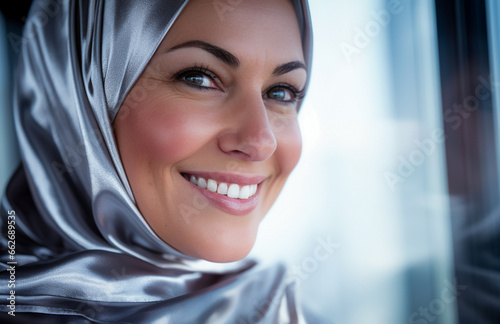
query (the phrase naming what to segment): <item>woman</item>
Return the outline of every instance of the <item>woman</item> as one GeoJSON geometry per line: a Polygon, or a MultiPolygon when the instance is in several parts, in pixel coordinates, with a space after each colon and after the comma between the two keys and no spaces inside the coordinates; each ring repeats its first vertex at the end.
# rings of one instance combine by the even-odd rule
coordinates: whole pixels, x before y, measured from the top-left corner
{"type": "MultiPolygon", "coordinates": [[[[15,272],[14,288],[2,284],[2,316],[8,320],[59,322],[202,323],[304,322],[306,316],[296,300],[293,283],[288,282],[283,267],[266,268],[244,258],[253,246],[259,223],[272,204],[299,158],[301,145],[297,115],[307,84],[310,67],[310,21],[306,2],[285,0],[233,1],[128,1],[39,1],[34,3],[25,30],[16,94],[16,122],[24,164],[12,178],[2,205],[2,215],[15,214],[15,259],[4,257],[2,281],[15,272]]],[[[2,246],[10,247],[2,236],[2,246]]],[[[2,231],[8,231],[4,221],[2,231]]]]}

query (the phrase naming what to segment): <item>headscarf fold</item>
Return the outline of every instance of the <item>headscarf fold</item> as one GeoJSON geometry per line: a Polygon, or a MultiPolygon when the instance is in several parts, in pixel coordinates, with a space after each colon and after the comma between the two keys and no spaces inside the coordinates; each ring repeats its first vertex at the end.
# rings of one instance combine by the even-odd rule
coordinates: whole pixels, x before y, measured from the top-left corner
{"type": "MultiPolygon", "coordinates": [[[[9,183],[2,201],[2,234],[7,232],[6,217],[10,210],[16,214],[16,245],[15,318],[40,323],[76,323],[92,321],[107,323],[208,323],[303,322],[303,315],[296,301],[294,285],[286,281],[286,271],[282,266],[264,267],[249,259],[229,264],[218,264],[190,257],[174,249],[157,237],[137,209],[113,136],[113,121],[124,99],[145,68],[160,43],[186,4],[188,0],[123,0],[117,1],[35,0],[24,28],[15,89],[15,122],[22,155],[22,164],[9,183]]],[[[311,56],[311,26],[307,1],[295,0],[294,4],[302,34],[304,56],[310,72],[311,56]]],[[[15,319],[8,314],[10,290],[5,283],[9,280],[8,253],[2,253],[0,318],[15,319]]],[[[0,240],[3,250],[7,251],[8,239],[3,235],[0,240]]]]}

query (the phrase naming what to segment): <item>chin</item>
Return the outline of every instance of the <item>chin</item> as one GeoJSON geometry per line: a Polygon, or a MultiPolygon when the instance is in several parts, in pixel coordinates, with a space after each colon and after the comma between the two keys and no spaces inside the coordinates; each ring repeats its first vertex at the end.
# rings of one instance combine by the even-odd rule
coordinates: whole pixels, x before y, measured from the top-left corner
{"type": "Polygon", "coordinates": [[[239,249],[235,249],[231,247],[221,249],[217,251],[209,251],[203,252],[203,255],[199,258],[212,262],[221,263],[225,263],[238,261],[244,258],[248,255],[254,245],[252,244],[247,247],[239,249]]]}
{"type": "Polygon", "coordinates": [[[195,246],[191,247],[190,251],[183,251],[184,253],[193,257],[206,260],[212,262],[223,263],[239,261],[247,256],[254,246],[256,236],[256,232],[254,233],[247,233],[246,237],[239,235],[227,235],[229,234],[219,236],[215,239],[203,240],[195,246]]]}

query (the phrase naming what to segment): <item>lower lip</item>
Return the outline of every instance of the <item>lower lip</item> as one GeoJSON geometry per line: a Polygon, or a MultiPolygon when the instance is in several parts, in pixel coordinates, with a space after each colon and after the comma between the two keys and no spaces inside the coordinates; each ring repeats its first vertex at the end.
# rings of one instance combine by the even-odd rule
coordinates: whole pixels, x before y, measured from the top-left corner
{"type": "Polygon", "coordinates": [[[212,192],[206,189],[201,188],[195,185],[188,181],[183,177],[183,179],[187,181],[191,187],[195,188],[198,191],[204,196],[206,197],[211,205],[227,213],[235,215],[240,216],[246,215],[253,211],[257,206],[258,200],[258,196],[260,189],[260,183],[257,188],[257,192],[251,197],[247,199],[230,198],[228,196],[212,192]]]}

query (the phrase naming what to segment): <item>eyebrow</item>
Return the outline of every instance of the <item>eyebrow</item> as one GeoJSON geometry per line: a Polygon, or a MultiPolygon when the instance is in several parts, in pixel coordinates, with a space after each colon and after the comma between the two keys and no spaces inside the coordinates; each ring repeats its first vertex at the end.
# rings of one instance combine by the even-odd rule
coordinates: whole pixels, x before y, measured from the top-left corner
{"type": "Polygon", "coordinates": [[[293,62],[286,63],[281,65],[276,68],[275,69],[272,74],[274,76],[279,76],[290,72],[297,69],[301,68],[307,71],[305,64],[299,61],[291,61],[293,62]]]}
{"type": "Polygon", "coordinates": [[[200,40],[194,40],[183,43],[179,44],[169,49],[168,52],[178,49],[188,47],[196,47],[204,50],[210,53],[229,66],[233,68],[237,68],[240,66],[240,62],[238,58],[229,52],[219,47],[200,40]]]}
{"type": "MultiPolygon", "coordinates": [[[[170,52],[182,48],[190,47],[194,47],[202,49],[210,53],[226,64],[232,68],[238,68],[240,65],[240,60],[235,56],[229,52],[219,47],[209,43],[199,40],[192,40],[177,45],[169,49],[167,52],[170,52]]],[[[275,68],[272,74],[274,76],[279,76],[290,72],[297,69],[301,68],[307,71],[305,64],[299,61],[294,61],[282,64],[275,68]]]]}

